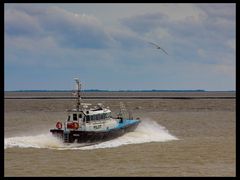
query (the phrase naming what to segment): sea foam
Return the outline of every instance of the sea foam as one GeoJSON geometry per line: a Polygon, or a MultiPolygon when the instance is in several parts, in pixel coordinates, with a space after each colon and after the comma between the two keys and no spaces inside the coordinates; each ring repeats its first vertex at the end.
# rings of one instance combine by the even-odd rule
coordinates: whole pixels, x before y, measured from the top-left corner
{"type": "Polygon", "coordinates": [[[100,143],[96,144],[82,144],[77,143],[65,144],[60,140],[52,136],[50,133],[46,134],[42,134],[34,136],[30,136],[12,137],[4,139],[4,149],[16,147],[23,148],[44,148],[62,150],[86,150],[104,148],[111,148],[131,144],[136,144],[152,142],[164,142],[174,140],[178,140],[178,138],[170,134],[167,129],[156,122],[150,119],[143,119],[142,121],[135,130],[136,131],[126,133],[122,136],[115,139],[100,143]]]}

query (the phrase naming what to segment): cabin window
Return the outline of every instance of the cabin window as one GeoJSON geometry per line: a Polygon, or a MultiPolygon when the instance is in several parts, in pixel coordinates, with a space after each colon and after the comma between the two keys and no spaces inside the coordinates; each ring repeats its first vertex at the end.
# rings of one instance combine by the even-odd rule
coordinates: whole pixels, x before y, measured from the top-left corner
{"type": "Polygon", "coordinates": [[[86,115],[88,116],[84,116],[86,117],[86,122],[88,123],[90,120],[90,116],[86,115]]]}
{"type": "Polygon", "coordinates": [[[104,119],[104,114],[101,114],[100,117],[100,119],[104,119]]]}
{"type": "Polygon", "coordinates": [[[79,114],[79,118],[82,118],[82,114],[79,114]]]}
{"type": "Polygon", "coordinates": [[[73,120],[76,121],[77,121],[77,114],[73,114],[73,120]]]}
{"type": "Polygon", "coordinates": [[[110,113],[106,113],[106,118],[109,118],[110,117],[110,113]]]}
{"type": "Polygon", "coordinates": [[[69,114],[67,121],[70,121],[70,116],[69,114]]]}

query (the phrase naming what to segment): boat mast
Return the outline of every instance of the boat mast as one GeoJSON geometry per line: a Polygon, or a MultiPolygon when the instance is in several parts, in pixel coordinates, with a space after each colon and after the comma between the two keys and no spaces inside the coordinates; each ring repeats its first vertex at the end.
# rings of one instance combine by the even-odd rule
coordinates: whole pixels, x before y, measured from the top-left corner
{"type": "Polygon", "coordinates": [[[73,79],[76,81],[77,87],[77,106],[76,104],[77,111],[79,111],[81,103],[80,102],[81,96],[80,95],[80,91],[81,87],[80,82],[78,78],[73,79]]]}

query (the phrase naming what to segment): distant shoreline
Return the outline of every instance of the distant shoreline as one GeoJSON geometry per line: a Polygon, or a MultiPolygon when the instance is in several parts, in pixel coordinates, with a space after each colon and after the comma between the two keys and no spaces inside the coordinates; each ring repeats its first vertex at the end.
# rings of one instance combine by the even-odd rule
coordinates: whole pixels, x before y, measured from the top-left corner
{"type": "MultiPolygon", "coordinates": [[[[237,92],[234,90],[218,91],[214,91],[198,90],[153,90],[155,89],[151,90],[101,90],[95,89],[91,89],[89,90],[82,90],[82,92],[237,92]]],[[[9,91],[3,91],[6,92],[73,92],[73,90],[11,90],[9,91]]]]}
{"type": "MultiPolygon", "coordinates": [[[[209,92],[205,91],[157,91],[104,91],[83,91],[82,94],[82,99],[233,99],[237,96],[236,95],[235,91],[217,91],[219,92],[213,91],[209,92]]],[[[5,92],[4,97],[4,99],[74,99],[77,97],[72,96],[73,91],[22,91],[18,91],[16,92],[5,92]]]]}
{"type": "MultiPolygon", "coordinates": [[[[117,99],[234,99],[237,97],[226,97],[222,96],[210,97],[205,97],[201,96],[197,97],[192,96],[186,97],[159,97],[153,96],[147,97],[131,96],[125,97],[127,96],[122,96],[118,97],[114,96],[95,96],[93,97],[89,96],[87,97],[82,97],[82,99],[114,99],[112,100],[117,99]]],[[[3,99],[75,99],[77,98],[71,97],[6,97],[3,99]]]]}

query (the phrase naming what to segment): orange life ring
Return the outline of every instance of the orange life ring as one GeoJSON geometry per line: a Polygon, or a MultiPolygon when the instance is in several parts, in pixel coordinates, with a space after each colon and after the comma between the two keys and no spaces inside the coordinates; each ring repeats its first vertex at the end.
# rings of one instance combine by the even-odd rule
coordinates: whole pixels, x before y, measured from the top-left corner
{"type": "Polygon", "coordinates": [[[62,129],[62,123],[61,122],[57,122],[56,125],[56,126],[58,129],[62,129]]]}

